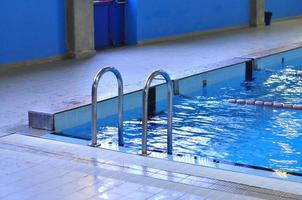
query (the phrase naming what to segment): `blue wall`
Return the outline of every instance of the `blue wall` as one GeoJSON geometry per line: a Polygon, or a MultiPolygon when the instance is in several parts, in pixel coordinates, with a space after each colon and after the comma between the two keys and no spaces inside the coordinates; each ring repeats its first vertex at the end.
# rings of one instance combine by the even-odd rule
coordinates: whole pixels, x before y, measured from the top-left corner
{"type": "Polygon", "coordinates": [[[127,44],[136,44],[137,42],[137,1],[141,1],[139,0],[128,0],[128,3],[126,4],[125,13],[125,39],[127,44]]]}
{"type": "Polygon", "coordinates": [[[136,24],[136,27],[128,27],[127,34],[128,43],[135,43],[132,41],[140,41],[149,40],[197,32],[243,25],[248,25],[250,17],[249,8],[250,0],[172,0],[130,0],[128,6],[127,13],[127,17],[131,16],[131,18],[127,19],[128,25],[136,24]]]}
{"type": "Polygon", "coordinates": [[[302,16],[302,0],[266,0],[266,4],[265,7],[266,11],[272,11],[273,13],[273,19],[279,19],[288,17],[301,16],[302,16]]]}
{"type": "MultiPolygon", "coordinates": [[[[126,39],[128,44],[135,44],[140,41],[144,41],[163,38],[185,34],[242,25],[248,25],[250,16],[249,11],[249,4],[250,0],[128,0],[126,11],[126,39]]],[[[67,51],[65,43],[65,9],[64,0],[1,0],[0,5],[0,64],[5,64],[14,63],[55,56],[64,55],[67,51]]],[[[302,16],[302,0],[266,0],[266,10],[273,11],[274,19],[295,16],[302,16]]]]}
{"type": "Polygon", "coordinates": [[[54,56],[65,54],[66,50],[65,43],[65,11],[64,0],[1,0],[0,5],[0,64],[7,64],[54,56]]]}

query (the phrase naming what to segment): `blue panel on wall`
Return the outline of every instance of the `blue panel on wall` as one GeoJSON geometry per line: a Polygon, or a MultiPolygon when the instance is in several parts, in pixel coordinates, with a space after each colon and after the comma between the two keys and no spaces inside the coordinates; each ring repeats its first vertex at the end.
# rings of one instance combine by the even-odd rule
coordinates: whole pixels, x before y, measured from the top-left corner
{"type": "Polygon", "coordinates": [[[63,0],[27,0],[23,1],[1,0],[0,13],[0,36],[1,40],[0,49],[0,64],[5,64],[18,62],[42,58],[65,54],[66,50],[65,41],[65,8],[63,0]]]}
{"type": "MultiPolygon", "coordinates": [[[[129,0],[128,1],[127,5],[126,3],[125,12],[125,35],[126,43],[129,44],[136,44],[137,42],[137,17],[138,19],[137,12],[137,0],[129,0]]],[[[139,1],[141,0],[138,0],[139,1]]]]}
{"type": "Polygon", "coordinates": [[[250,17],[249,8],[250,0],[185,0],[139,0],[137,3],[137,15],[138,41],[147,40],[184,34],[228,27],[244,25],[248,25],[250,17]]]}
{"type": "Polygon", "coordinates": [[[272,11],[273,13],[273,19],[278,19],[282,18],[298,16],[302,16],[302,1],[300,0],[266,0],[266,11],[272,11]]]}
{"type": "Polygon", "coordinates": [[[110,29],[111,41],[113,46],[120,46],[124,44],[125,42],[125,4],[123,3],[117,3],[117,1],[113,1],[112,5],[111,3],[110,12],[111,13],[110,20],[110,29]]]}
{"type": "Polygon", "coordinates": [[[94,30],[95,48],[98,49],[106,47],[110,45],[109,26],[109,12],[110,2],[103,2],[99,1],[101,2],[94,2],[94,30]]]}

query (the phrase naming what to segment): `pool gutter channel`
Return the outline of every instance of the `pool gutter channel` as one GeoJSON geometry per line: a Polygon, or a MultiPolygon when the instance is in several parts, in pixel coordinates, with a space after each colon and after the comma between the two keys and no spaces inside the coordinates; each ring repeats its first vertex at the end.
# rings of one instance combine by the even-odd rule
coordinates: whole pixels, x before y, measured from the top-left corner
{"type": "MultiPolygon", "coordinates": [[[[182,163],[201,166],[211,168],[226,170],[235,172],[244,173],[250,174],[258,176],[263,176],[280,180],[293,181],[293,182],[302,183],[302,175],[301,173],[278,170],[273,169],[265,167],[227,161],[216,159],[212,159],[205,157],[195,155],[178,153],[173,153],[173,155],[168,155],[166,150],[159,149],[155,148],[148,148],[148,152],[147,156],[152,157],[150,158],[161,159],[182,163]]],[[[108,143],[104,143],[100,142],[98,147],[103,149],[116,151],[124,153],[132,154],[137,155],[146,156],[141,154],[141,150],[137,149],[132,149],[126,146],[122,147],[118,146],[118,144],[112,142],[108,143]]],[[[66,137],[65,135],[60,137],[66,137]]]]}

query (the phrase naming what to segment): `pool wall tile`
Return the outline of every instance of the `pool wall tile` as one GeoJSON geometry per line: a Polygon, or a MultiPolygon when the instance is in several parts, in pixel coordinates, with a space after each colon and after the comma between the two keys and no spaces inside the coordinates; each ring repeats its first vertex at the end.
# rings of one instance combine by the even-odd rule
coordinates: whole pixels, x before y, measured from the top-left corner
{"type": "Polygon", "coordinates": [[[278,66],[287,65],[291,65],[296,64],[297,60],[301,60],[302,50],[301,48],[298,49],[296,49],[289,51],[284,52],[269,56],[257,59],[256,61],[258,70],[259,69],[263,69],[265,65],[265,68],[272,68],[278,66]],[[284,59],[284,63],[282,62],[284,59]]]}
{"type": "MultiPolygon", "coordinates": [[[[178,80],[179,82],[179,88],[180,94],[184,95],[193,93],[200,90],[205,86],[205,81],[207,86],[214,84],[236,77],[242,76],[242,80],[244,81],[245,71],[245,63],[241,63],[235,65],[224,68],[221,69],[203,73],[178,80]]],[[[55,114],[54,119],[54,128],[56,132],[60,132],[67,129],[91,122],[91,105],[87,105],[78,108],[69,110],[55,114]]],[[[142,112],[142,91],[143,90],[124,95],[124,112],[135,110],[135,115],[137,118],[141,118],[142,112]]],[[[117,114],[117,97],[108,100],[100,101],[98,104],[98,120],[117,114]]],[[[168,92],[166,84],[162,84],[162,82],[163,81],[158,81],[160,84],[156,86],[156,112],[167,111],[167,96],[168,92]]]]}
{"type": "Polygon", "coordinates": [[[204,81],[206,81],[207,85],[208,86],[214,84],[236,77],[242,76],[244,81],[245,71],[245,63],[241,63],[243,64],[239,64],[225,68],[208,72],[197,75],[179,80],[179,90],[180,94],[185,95],[196,92],[200,90],[204,87],[204,81]]]}
{"type": "MultiPolygon", "coordinates": [[[[55,114],[54,119],[54,129],[56,132],[60,132],[67,129],[83,124],[91,122],[91,105],[87,105],[74,109],[73,109],[55,114]]],[[[114,115],[116,115],[118,111],[117,108],[117,98],[111,98],[111,99],[98,102],[97,106],[98,112],[98,120],[114,115]]],[[[131,93],[124,96],[124,112],[142,107],[142,93],[143,92],[139,91],[137,92],[131,93]]]]}

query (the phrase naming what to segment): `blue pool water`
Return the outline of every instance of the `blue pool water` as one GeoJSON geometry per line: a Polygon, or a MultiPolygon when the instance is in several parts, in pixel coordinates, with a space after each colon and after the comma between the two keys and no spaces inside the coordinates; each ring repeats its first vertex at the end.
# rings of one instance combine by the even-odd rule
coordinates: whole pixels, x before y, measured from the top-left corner
{"type": "MultiPolygon", "coordinates": [[[[193,94],[174,97],[173,142],[174,153],[195,155],[223,161],[298,173],[302,173],[302,136],[302,111],[282,108],[264,107],[260,106],[231,104],[227,100],[231,98],[254,99],[258,100],[297,104],[301,104],[302,78],[296,75],[298,67],[289,66],[277,68],[254,71],[255,80],[251,82],[242,82],[242,77],[235,78],[208,86],[193,94]]],[[[162,112],[149,120],[148,148],[166,150],[166,113],[162,112]]],[[[125,146],[133,149],[140,150],[141,140],[141,122],[137,116],[132,116],[130,112],[126,117],[124,124],[125,146]]],[[[117,136],[116,117],[100,121],[99,140],[117,143],[117,136]]],[[[67,131],[70,135],[90,139],[90,124],[86,124],[67,131]]]]}

